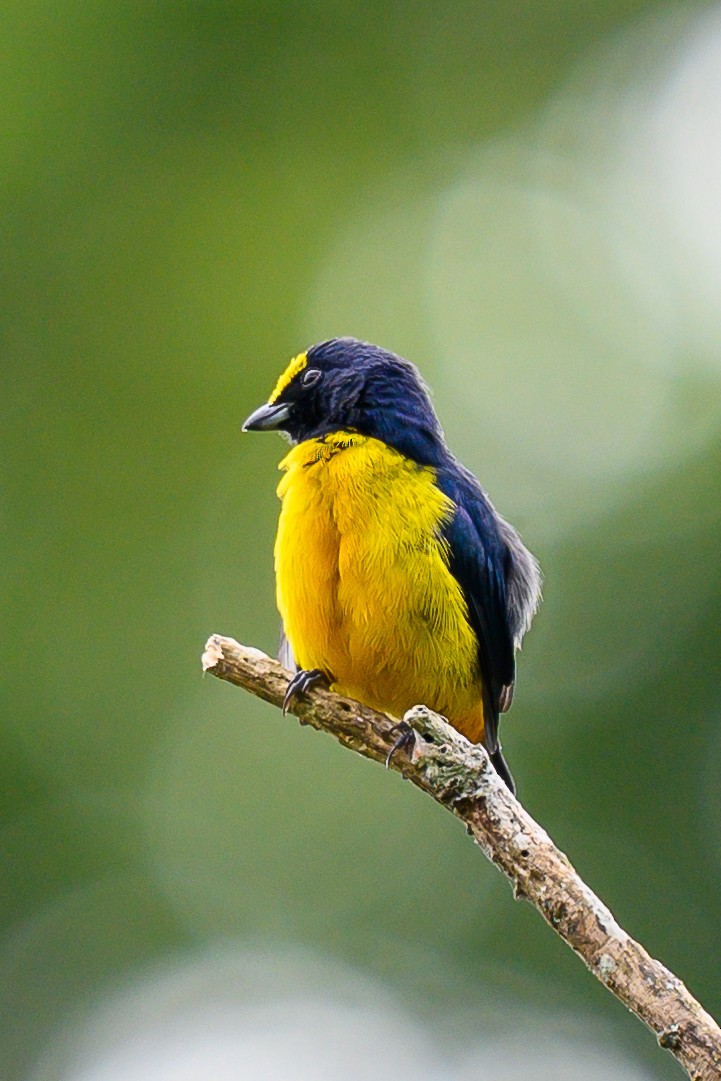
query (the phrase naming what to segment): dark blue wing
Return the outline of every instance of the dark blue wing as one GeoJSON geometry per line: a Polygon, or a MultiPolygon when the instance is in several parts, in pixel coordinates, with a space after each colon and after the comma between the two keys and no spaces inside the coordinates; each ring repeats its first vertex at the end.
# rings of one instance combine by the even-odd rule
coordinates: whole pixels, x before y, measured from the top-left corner
{"type": "Polygon", "coordinates": [[[442,528],[442,534],[449,546],[449,568],[461,587],[468,607],[469,619],[477,638],[479,665],[484,686],[485,744],[491,755],[498,750],[498,714],[506,705],[515,677],[515,651],[512,631],[509,623],[507,589],[508,550],[499,532],[496,513],[474,478],[460,467],[456,469],[438,470],[437,484],[455,504],[455,512],[442,528]]]}

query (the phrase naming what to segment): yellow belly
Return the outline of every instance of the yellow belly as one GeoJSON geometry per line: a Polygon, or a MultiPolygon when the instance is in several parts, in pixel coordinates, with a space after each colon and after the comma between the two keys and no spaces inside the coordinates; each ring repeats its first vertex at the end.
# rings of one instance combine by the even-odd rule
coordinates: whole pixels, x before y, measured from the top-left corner
{"type": "Polygon", "coordinates": [[[443,714],[457,729],[476,742],[483,737],[483,712],[476,642],[461,589],[449,571],[447,550],[438,533],[453,506],[435,485],[435,471],[412,462],[378,440],[340,431],[321,440],[311,440],[294,447],[279,466],[286,472],[277,490],[282,502],[275,551],[278,608],[298,664],[305,669],[320,668],[333,676],[335,690],[397,718],[416,703],[423,703],[443,714]]]}

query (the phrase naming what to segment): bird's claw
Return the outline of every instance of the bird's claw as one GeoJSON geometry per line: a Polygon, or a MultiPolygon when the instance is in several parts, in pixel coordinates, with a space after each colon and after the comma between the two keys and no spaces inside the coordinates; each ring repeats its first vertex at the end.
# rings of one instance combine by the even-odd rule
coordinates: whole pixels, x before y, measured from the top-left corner
{"type": "Polygon", "coordinates": [[[405,721],[401,721],[392,727],[389,734],[396,735],[395,741],[389,751],[385,761],[386,769],[390,768],[391,761],[398,750],[411,751],[415,745],[416,735],[412,726],[405,721]]]}
{"type": "Polygon", "coordinates": [[[323,670],[317,669],[306,670],[300,669],[291,679],[287,687],[283,702],[282,710],[283,716],[287,713],[297,696],[302,695],[315,686],[322,683],[328,686],[330,682],[329,678],[323,670]]]}

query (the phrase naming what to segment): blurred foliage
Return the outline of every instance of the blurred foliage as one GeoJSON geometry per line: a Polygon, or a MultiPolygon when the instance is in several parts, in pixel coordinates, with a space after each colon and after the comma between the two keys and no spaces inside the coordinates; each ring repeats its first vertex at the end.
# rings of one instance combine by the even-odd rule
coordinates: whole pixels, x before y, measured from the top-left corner
{"type": "Polygon", "coordinates": [[[578,1018],[600,1044],[611,1039],[655,1077],[676,1076],[673,1067],[482,860],[454,822],[409,788],[237,691],[199,677],[199,651],[212,630],[273,651],[277,634],[272,568],[278,440],[239,435],[240,421],[264,399],[291,353],[338,332],[367,337],[412,357],[430,381],[450,441],[542,560],[547,598],[521,659],[519,691],[503,740],[524,800],[631,932],[669,965],[717,1016],[721,827],[719,710],[721,345],[715,283],[721,280],[721,230],[711,202],[721,171],[706,132],[719,129],[708,82],[721,31],[715,8],[618,2],[366,4],[7,2],[0,17],[2,87],[2,405],[0,503],[4,645],[0,769],[2,1078],[29,1078],[38,1055],[79,1009],[154,962],[217,942],[260,942],[281,953],[302,948],[355,966],[440,1030],[462,1014],[473,1029],[503,1003],[578,1018]]]}

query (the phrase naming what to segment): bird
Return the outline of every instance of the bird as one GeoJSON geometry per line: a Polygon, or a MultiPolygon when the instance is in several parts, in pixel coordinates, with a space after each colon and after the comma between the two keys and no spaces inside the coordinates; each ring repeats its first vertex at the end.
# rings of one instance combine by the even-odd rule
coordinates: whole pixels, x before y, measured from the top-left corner
{"type": "Polygon", "coordinates": [[[353,337],[339,337],[323,341],[294,356],[277,381],[269,399],[244,421],[243,431],[279,431],[292,446],[278,467],[284,473],[277,490],[281,503],[275,546],[276,599],[281,618],[280,659],[295,672],[287,690],[285,708],[317,681],[400,722],[407,710],[420,702],[440,714],[469,741],[483,744],[499,776],[513,793],[516,789],[499,741],[499,716],[510,708],[516,679],[516,652],[538,608],[542,591],[539,565],[514,528],[496,510],[477,479],[450,451],[427,387],[415,365],[395,353],[353,337]]]}

